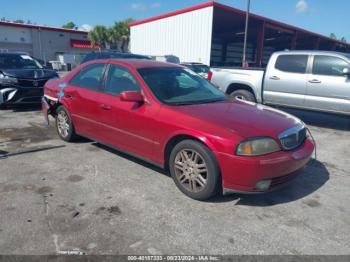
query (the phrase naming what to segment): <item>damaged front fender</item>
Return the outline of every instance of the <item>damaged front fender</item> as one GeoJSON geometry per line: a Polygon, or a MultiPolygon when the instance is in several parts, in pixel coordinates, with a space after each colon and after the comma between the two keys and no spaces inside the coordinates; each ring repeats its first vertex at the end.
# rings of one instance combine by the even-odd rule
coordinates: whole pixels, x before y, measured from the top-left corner
{"type": "Polygon", "coordinates": [[[49,125],[49,114],[50,114],[52,110],[52,106],[48,100],[44,95],[41,100],[42,111],[43,111],[45,121],[46,125],[49,125]]]}
{"type": "Polygon", "coordinates": [[[54,117],[55,117],[56,109],[59,104],[57,98],[51,97],[47,95],[44,95],[41,99],[41,105],[44,116],[45,122],[48,126],[49,124],[49,115],[51,115],[54,117]]]}

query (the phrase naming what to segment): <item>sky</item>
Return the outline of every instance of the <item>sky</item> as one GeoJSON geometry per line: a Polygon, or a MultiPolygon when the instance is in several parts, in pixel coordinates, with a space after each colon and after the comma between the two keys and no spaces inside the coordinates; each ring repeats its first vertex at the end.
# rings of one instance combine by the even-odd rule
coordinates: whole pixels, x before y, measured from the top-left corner
{"type": "MultiPolygon", "coordinates": [[[[116,21],[131,17],[137,20],[161,14],[205,2],[207,0],[172,0],[131,0],[127,1],[113,0],[61,0],[57,1],[41,0],[0,0],[0,18],[4,17],[9,20],[22,19],[26,21],[29,20],[39,25],[43,25],[59,27],[67,22],[72,21],[82,29],[88,29],[97,24],[111,25],[116,21]]],[[[254,13],[329,36],[330,33],[334,33],[339,38],[344,37],[350,42],[349,18],[350,0],[255,0],[251,0],[251,11],[254,13]]],[[[242,9],[246,8],[246,0],[218,0],[217,2],[242,9]]]]}

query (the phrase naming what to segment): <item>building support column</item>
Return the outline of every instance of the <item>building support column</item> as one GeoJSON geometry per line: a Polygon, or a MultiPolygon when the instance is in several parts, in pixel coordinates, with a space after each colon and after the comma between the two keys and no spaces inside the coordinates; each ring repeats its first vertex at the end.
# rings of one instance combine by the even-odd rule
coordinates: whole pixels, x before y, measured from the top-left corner
{"type": "Polygon", "coordinates": [[[332,51],[336,51],[337,43],[334,42],[332,45],[331,50],[332,51]]]}
{"type": "Polygon", "coordinates": [[[227,47],[228,43],[226,39],[225,39],[222,44],[222,65],[220,66],[225,66],[226,57],[227,53],[227,47]]]}
{"type": "Polygon", "coordinates": [[[262,62],[264,50],[265,32],[265,22],[266,21],[262,22],[258,28],[257,40],[256,47],[256,62],[255,66],[257,67],[261,67],[262,66],[262,62]]]}
{"type": "Polygon", "coordinates": [[[319,37],[315,39],[314,50],[319,50],[320,46],[321,38],[319,37]]]}
{"type": "Polygon", "coordinates": [[[296,30],[292,36],[292,38],[290,48],[291,50],[295,50],[297,46],[297,32],[296,30]]]}

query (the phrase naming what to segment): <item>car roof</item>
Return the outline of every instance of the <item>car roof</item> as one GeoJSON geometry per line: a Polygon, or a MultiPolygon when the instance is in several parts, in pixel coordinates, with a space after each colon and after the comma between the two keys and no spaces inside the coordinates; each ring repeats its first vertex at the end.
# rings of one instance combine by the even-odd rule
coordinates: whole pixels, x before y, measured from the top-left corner
{"type": "Polygon", "coordinates": [[[284,51],[279,51],[274,53],[277,54],[304,54],[313,55],[317,54],[322,55],[336,55],[345,56],[349,56],[349,53],[345,53],[333,51],[314,50],[286,50],[284,51]]]}
{"type": "Polygon", "coordinates": [[[10,52],[0,52],[0,55],[30,55],[28,53],[24,52],[19,52],[21,51],[15,52],[17,51],[14,51],[10,52]]]}
{"type": "Polygon", "coordinates": [[[102,51],[96,51],[95,53],[95,51],[87,53],[86,55],[105,55],[105,54],[109,55],[113,55],[128,56],[134,56],[147,57],[149,56],[138,54],[130,53],[126,52],[122,52],[113,50],[106,51],[108,50],[104,50],[102,51]]]}
{"type": "Polygon", "coordinates": [[[113,64],[113,60],[114,61],[118,63],[118,62],[122,64],[128,65],[137,69],[142,68],[162,67],[177,67],[182,68],[182,66],[176,64],[163,62],[153,60],[137,59],[109,59],[113,64]]]}
{"type": "Polygon", "coordinates": [[[180,64],[187,65],[205,65],[205,64],[197,62],[183,62],[180,64]]]}

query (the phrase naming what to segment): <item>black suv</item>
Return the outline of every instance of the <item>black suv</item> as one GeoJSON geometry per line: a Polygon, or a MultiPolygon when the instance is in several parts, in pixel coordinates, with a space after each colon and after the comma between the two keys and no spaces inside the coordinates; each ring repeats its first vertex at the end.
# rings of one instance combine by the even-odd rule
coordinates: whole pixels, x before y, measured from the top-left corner
{"type": "Polygon", "coordinates": [[[0,107],[17,104],[26,104],[39,103],[43,94],[43,86],[49,79],[58,77],[58,74],[53,69],[46,69],[36,60],[26,53],[16,52],[6,52],[4,53],[0,53],[0,107]]]}
{"type": "Polygon", "coordinates": [[[102,51],[100,52],[93,52],[89,53],[82,59],[81,64],[92,60],[101,59],[107,59],[111,58],[120,59],[145,59],[150,60],[151,58],[147,56],[129,53],[125,53],[114,51],[102,51]]]}

